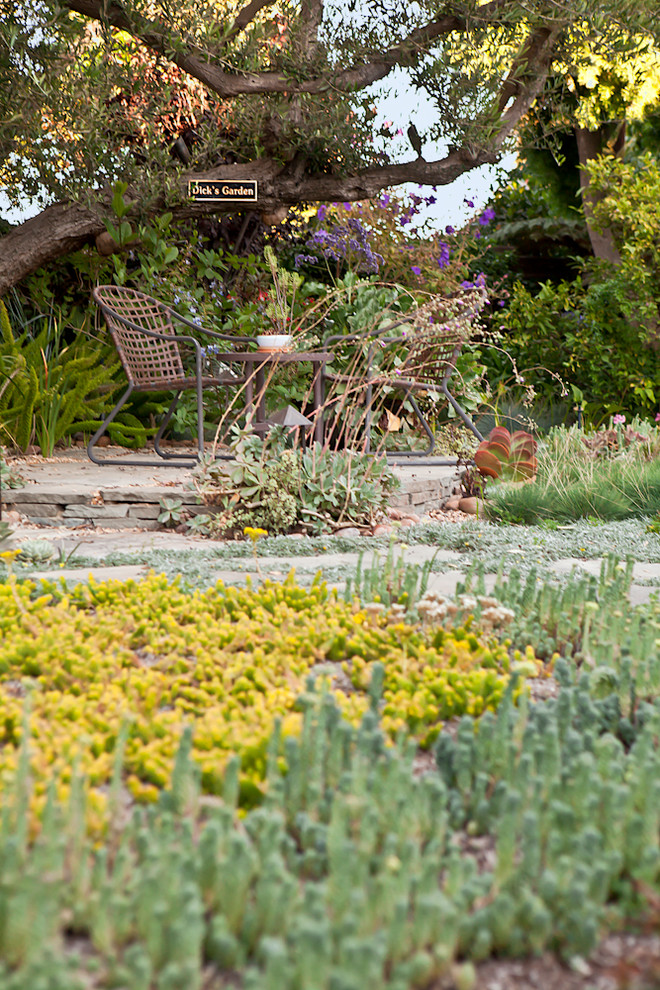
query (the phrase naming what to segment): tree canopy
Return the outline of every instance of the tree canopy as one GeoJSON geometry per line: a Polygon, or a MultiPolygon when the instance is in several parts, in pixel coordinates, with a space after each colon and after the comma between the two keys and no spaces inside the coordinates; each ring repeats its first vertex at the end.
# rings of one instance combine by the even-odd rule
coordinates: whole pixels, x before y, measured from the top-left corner
{"type": "MultiPolygon", "coordinates": [[[[92,241],[103,231],[116,181],[128,183],[127,198],[135,215],[168,209],[181,218],[199,216],[219,207],[192,201],[187,194],[189,179],[258,179],[258,210],[267,221],[275,221],[296,203],[369,199],[381,189],[406,182],[443,186],[473,167],[498,161],[538,98],[562,74],[583,79],[591,66],[615,62],[649,44],[658,29],[651,0],[417,0],[251,0],[244,4],[235,0],[36,0],[27,6],[0,0],[0,183],[11,202],[37,201],[43,211],[0,238],[0,294],[39,266],[92,241]],[[423,134],[411,132],[409,153],[392,152],[391,131],[378,120],[374,87],[386,85],[395,70],[432,101],[434,111],[423,134]],[[445,154],[428,160],[424,148],[440,140],[445,154]]],[[[566,86],[557,86],[556,100],[564,100],[566,86]]]]}

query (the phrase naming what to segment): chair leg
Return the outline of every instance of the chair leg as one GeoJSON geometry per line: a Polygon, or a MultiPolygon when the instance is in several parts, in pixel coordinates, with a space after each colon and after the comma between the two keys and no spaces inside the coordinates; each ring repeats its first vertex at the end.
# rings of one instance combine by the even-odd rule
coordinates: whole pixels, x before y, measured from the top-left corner
{"type": "Polygon", "coordinates": [[[196,390],[197,396],[197,409],[198,431],[198,457],[201,462],[204,456],[204,421],[203,394],[201,382],[201,365],[198,360],[198,369],[196,390]]]}
{"type": "Polygon", "coordinates": [[[369,454],[371,447],[372,408],[373,398],[373,386],[370,380],[366,386],[365,399],[365,425],[364,423],[365,435],[364,452],[369,454]]]}
{"type": "Polygon", "coordinates": [[[435,447],[435,435],[412,393],[407,391],[403,401],[409,401],[415,414],[416,415],[423,430],[427,436],[429,441],[429,446],[423,451],[414,450],[396,451],[388,452],[392,457],[401,458],[412,457],[425,457],[431,455],[435,447]]]}
{"type": "MultiPolygon", "coordinates": [[[[203,418],[199,421],[201,424],[198,428],[198,445],[200,462],[204,454],[203,431],[203,418]],[[200,444],[200,436],[203,440],[200,444]]],[[[223,384],[222,387],[225,400],[225,407],[228,411],[232,406],[232,397],[229,384],[223,384]]],[[[220,436],[217,432],[213,443],[225,442],[230,430],[235,420],[233,420],[220,436]]],[[[214,460],[234,460],[236,456],[232,453],[216,453],[214,455],[214,460]]]]}
{"type": "Polygon", "coordinates": [[[441,390],[466,427],[475,435],[480,442],[485,439],[471,419],[450,392],[447,386],[447,382],[443,380],[440,384],[441,390]]]}
{"type": "Polygon", "coordinates": [[[154,449],[159,456],[164,459],[174,459],[182,457],[180,455],[168,453],[162,450],[160,446],[160,442],[169,423],[173,414],[181,394],[180,390],[175,393],[175,395],[158,429],[153,441],[154,449]]]}
{"type": "MultiPolygon", "coordinates": [[[[160,461],[129,458],[116,459],[112,458],[99,458],[94,451],[95,445],[132,394],[133,386],[130,384],[115,406],[89,441],[87,447],[88,456],[93,463],[100,465],[163,466],[169,466],[166,459],[170,460],[170,465],[176,467],[196,465],[198,459],[185,455],[168,455],[160,454],[160,461]]],[[[159,439],[178,399],[177,394],[157,435],[159,439]]]]}
{"type": "MultiPolygon", "coordinates": [[[[181,389],[176,393],[164,417],[154,438],[153,444],[157,454],[165,460],[181,461],[183,459],[196,463],[193,455],[186,455],[164,452],[160,446],[160,442],[169,423],[179,400],[181,393],[181,389]]],[[[197,456],[201,458],[204,452],[202,435],[201,447],[198,439],[198,446],[199,452],[197,456]]],[[[198,433],[200,428],[198,419],[198,433]]]]}
{"type": "MultiPolygon", "coordinates": [[[[198,394],[197,411],[198,433],[198,449],[197,460],[192,459],[190,455],[183,455],[168,453],[161,449],[160,442],[176,407],[182,391],[178,391],[175,395],[171,404],[161,423],[154,440],[154,448],[160,457],[167,460],[180,462],[184,459],[194,465],[203,459],[204,453],[203,418],[203,401],[201,401],[201,394],[198,394]]],[[[223,454],[216,455],[216,459],[233,459],[233,455],[223,454]]]]}

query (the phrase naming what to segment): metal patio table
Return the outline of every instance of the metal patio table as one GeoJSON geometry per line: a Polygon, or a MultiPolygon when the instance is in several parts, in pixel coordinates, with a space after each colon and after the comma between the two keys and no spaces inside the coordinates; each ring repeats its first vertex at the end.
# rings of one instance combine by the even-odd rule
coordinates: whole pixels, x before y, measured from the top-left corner
{"type": "MultiPolygon", "coordinates": [[[[263,432],[269,424],[266,414],[267,371],[280,365],[307,362],[312,364],[314,374],[313,381],[313,409],[316,414],[323,407],[323,371],[332,354],[328,351],[274,351],[259,350],[255,351],[228,351],[214,354],[214,358],[221,364],[237,363],[245,366],[246,371],[245,394],[245,409],[247,415],[253,414],[253,426],[256,432],[263,432]]],[[[319,443],[323,443],[323,414],[318,414],[315,421],[314,438],[319,443]]]]}

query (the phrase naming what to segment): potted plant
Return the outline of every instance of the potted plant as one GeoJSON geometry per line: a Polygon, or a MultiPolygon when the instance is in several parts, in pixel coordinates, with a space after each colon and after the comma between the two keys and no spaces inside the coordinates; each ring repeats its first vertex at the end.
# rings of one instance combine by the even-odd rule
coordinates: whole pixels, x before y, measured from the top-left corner
{"type": "Polygon", "coordinates": [[[272,247],[268,244],[263,252],[270,269],[274,283],[268,292],[265,311],[268,322],[262,333],[256,336],[259,349],[271,352],[291,349],[293,341],[291,326],[296,294],[304,279],[298,274],[280,268],[272,247]]]}

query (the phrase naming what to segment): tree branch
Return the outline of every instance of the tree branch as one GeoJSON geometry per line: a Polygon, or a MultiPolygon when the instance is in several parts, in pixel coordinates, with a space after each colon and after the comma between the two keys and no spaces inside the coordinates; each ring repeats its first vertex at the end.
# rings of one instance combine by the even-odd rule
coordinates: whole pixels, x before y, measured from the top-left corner
{"type": "Polygon", "coordinates": [[[301,37],[303,48],[308,56],[313,54],[317,47],[318,43],[318,32],[323,16],[323,6],[324,0],[302,0],[299,21],[299,25],[301,29],[301,37]]]}
{"type": "Polygon", "coordinates": [[[56,204],[46,209],[42,213],[13,229],[0,240],[0,296],[24,277],[35,271],[41,266],[79,249],[106,229],[101,217],[78,205],[56,204]]]}
{"type": "MultiPolygon", "coordinates": [[[[369,168],[348,176],[325,174],[301,176],[299,170],[262,159],[242,165],[224,165],[204,173],[183,173],[180,180],[182,196],[187,197],[187,184],[190,179],[258,179],[258,204],[245,205],[244,209],[264,213],[277,213],[279,208],[302,202],[335,201],[353,201],[373,197],[383,188],[409,182],[437,185],[447,184],[463,173],[478,165],[495,162],[498,157],[497,151],[483,150],[474,155],[461,148],[452,152],[444,159],[429,163],[420,159],[412,162],[369,168]]],[[[77,204],[55,204],[0,238],[0,295],[42,266],[94,242],[95,238],[106,229],[103,218],[109,214],[108,203],[100,197],[97,208],[90,209],[77,204]]],[[[195,218],[224,211],[216,205],[184,199],[181,204],[167,207],[176,220],[195,218]]],[[[165,208],[164,202],[156,201],[151,210],[156,214],[165,208]]],[[[235,213],[242,205],[233,202],[224,208],[235,213]]],[[[130,188],[125,195],[132,199],[130,188]]]]}
{"type": "Polygon", "coordinates": [[[251,0],[239,13],[236,17],[232,26],[225,38],[226,41],[231,40],[245,29],[249,25],[260,10],[267,6],[271,6],[274,0],[251,0]]]}
{"type": "MultiPolygon", "coordinates": [[[[112,25],[131,34],[138,40],[201,82],[222,98],[273,93],[302,94],[317,95],[331,90],[348,91],[363,88],[384,78],[397,65],[414,60],[413,53],[421,52],[436,40],[455,31],[465,31],[473,23],[486,24],[492,22],[506,5],[506,0],[492,0],[477,9],[476,13],[469,18],[452,14],[429,23],[411,32],[403,41],[366,62],[332,73],[324,74],[312,79],[297,82],[277,72],[257,72],[229,73],[193,54],[173,52],[165,27],[144,18],[128,18],[121,4],[113,2],[104,7],[103,0],[63,0],[64,6],[85,16],[99,20],[104,18],[112,25]]],[[[244,10],[258,4],[261,0],[253,0],[244,10]]],[[[312,9],[318,0],[311,0],[312,9]]]]}
{"type": "MultiPolygon", "coordinates": [[[[304,150],[288,166],[266,158],[240,165],[223,165],[203,173],[177,173],[182,197],[178,206],[167,205],[176,219],[194,218],[223,211],[216,205],[187,200],[187,182],[191,179],[257,179],[259,184],[258,204],[245,204],[242,209],[271,215],[299,202],[351,201],[372,198],[384,188],[408,182],[444,186],[475,166],[496,163],[505,143],[541,91],[553,61],[555,46],[564,26],[560,23],[533,30],[503,83],[490,136],[480,147],[453,148],[443,159],[427,162],[420,158],[409,162],[368,167],[350,175],[306,173],[304,150]]],[[[108,200],[101,194],[94,206],[55,204],[0,239],[0,295],[36,269],[92,242],[105,228],[103,218],[109,214],[108,200]]],[[[349,79],[359,78],[361,86],[375,79],[411,55],[411,48],[426,45],[450,30],[456,30],[457,19],[452,15],[415,30],[405,41],[379,56],[380,60],[300,84],[296,91],[319,92],[324,87],[347,85],[349,79]]],[[[218,73],[231,82],[232,93],[288,91],[295,94],[296,88],[275,73],[247,74],[231,76],[204,62],[206,73],[218,73]]],[[[63,0],[69,8],[90,16],[101,15],[104,0],[63,0]]],[[[124,9],[112,0],[105,9],[114,26],[134,32],[136,25],[128,23],[124,9]]],[[[142,22],[150,28],[140,34],[140,40],[164,47],[166,34],[159,34],[151,22],[142,22]]],[[[494,0],[477,8],[477,14],[492,16],[506,4],[506,0],[494,0]]],[[[184,69],[188,62],[203,65],[191,55],[173,57],[169,46],[166,56],[184,69]]],[[[258,4],[266,5],[266,0],[251,0],[238,17],[248,18],[248,8],[256,13],[258,4]]],[[[307,0],[310,16],[318,13],[322,0],[307,0]]],[[[156,200],[147,209],[155,214],[167,208],[164,201],[156,200]]],[[[234,202],[224,209],[235,212],[243,207],[234,202]]]]}
{"type": "Polygon", "coordinates": [[[517,126],[521,120],[529,111],[545,85],[555,54],[555,45],[564,28],[563,24],[557,24],[551,28],[542,27],[533,31],[503,84],[498,106],[501,112],[499,135],[500,144],[504,142],[517,126]],[[534,73],[524,81],[522,78],[515,78],[515,73],[527,66],[534,64],[534,73]],[[513,102],[509,108],[505,109],[513,96],[513,102]]]}

